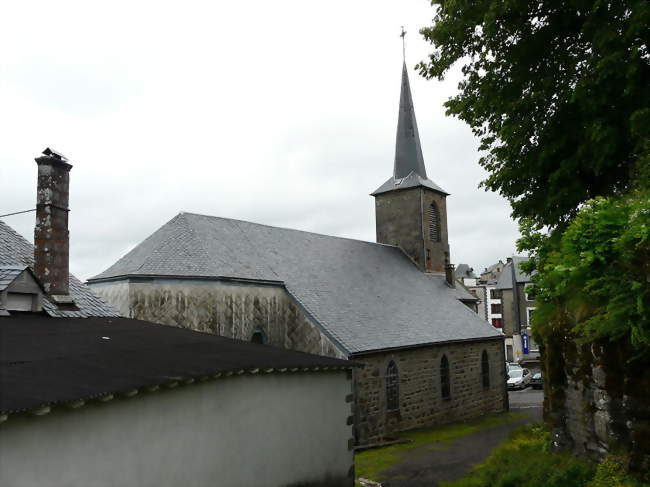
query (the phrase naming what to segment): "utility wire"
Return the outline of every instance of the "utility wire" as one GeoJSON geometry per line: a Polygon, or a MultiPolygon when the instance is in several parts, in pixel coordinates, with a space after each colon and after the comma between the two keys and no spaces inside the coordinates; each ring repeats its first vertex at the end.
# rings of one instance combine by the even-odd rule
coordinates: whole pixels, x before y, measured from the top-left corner
{"type": "Polygon", "coordinates": [[[8,216],[12,216],[14,215],[26,213],[34,211],[36,211],[36,209],[31,209],[29,210],[20,211],[16,212],[2,215],[0,215],[0,218],[8,216]]]}

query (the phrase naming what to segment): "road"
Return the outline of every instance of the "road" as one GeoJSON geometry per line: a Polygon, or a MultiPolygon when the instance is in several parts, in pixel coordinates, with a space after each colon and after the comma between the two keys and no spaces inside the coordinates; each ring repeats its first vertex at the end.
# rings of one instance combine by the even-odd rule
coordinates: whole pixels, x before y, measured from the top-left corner
{"type": "Polygon", "coordinates": [[[535,409],[541,420],[541,413],[544,395],[543,390],[536,390],[529,387],[522,390],[509,391],[509,402],[511,410],[516,410],[535,409]]]}
{"type": "Polygon", "coordinates": [[[475,465],[485,460],[493,449],[506,440],[510,431],[524,424],[542,420],[543,391],[529,388],[519,391],[509,391],[510,411],[514,413],[523,413],[525,416],[518,420],[498,427],[479,431],[473,434],[459,438],[454,441],[444,445],[436,444],[429,444],[412,451],[406,459],[387,471],[388,480],[382,482],[383,487],[435,487],[439,482],[453,480],[464,476],[475,465]]]}

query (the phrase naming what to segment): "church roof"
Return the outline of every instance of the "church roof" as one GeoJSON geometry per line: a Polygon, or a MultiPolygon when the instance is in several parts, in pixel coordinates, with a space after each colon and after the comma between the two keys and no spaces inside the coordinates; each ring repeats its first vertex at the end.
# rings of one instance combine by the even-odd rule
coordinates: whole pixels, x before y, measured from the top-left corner
{"type": "MultiPolygon", "coordinates": [[[[101,316],[105,317],[118,316],[117,312],[109,305],[93,294],[91,290],[74,276],[70,273],[69,278],[70,293],[78,310],[62,310],[55,304],[46,299],[43,300],[43,308],[51,317],[80,317],[101,316]]],[[[9,280],[12,268],[24,270],[26,266],[33,266],[33,258],[34,250],[33,245],[15,231],[8,225],[0,220],[0,268],[4,269],[1,274],[9,280]]]]}
{"type": "Polygon", "coordinates": [[[442,275],[422,273],[397,247],[257,224],[248,222],[188,213],[180,213],[137,246],[107,270],[92,278],[90,282],[134,276],[151,276],[185,278],[229,278],[272,281],[282,285],[328,335],[346,352],[353,353],[445,342],[502,337],[499,332],[458,300],[473,298],[460,287],[450,288],[442,275]]]}
{"type": "Polygon", "coordinates": [[[406,64],[403,64],[398,120],[394,166],[394,175],[371,195],[376,195],[390,191],[422,186],[447,194],[444,190],[435,183],[427,178],[413,103],[406,64]]]}

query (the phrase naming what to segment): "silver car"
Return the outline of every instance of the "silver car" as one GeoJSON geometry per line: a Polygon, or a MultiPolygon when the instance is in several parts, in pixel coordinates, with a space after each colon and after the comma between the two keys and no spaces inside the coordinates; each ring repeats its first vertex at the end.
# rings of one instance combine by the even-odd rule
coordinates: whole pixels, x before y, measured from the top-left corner
{"type": "Polygon", "coordinates": [[[508,389],[523,389],[528,386],[531,380],[532,376],[529,370],[525,368],[510,368],[508,375],[507,385],[508,389]]]}

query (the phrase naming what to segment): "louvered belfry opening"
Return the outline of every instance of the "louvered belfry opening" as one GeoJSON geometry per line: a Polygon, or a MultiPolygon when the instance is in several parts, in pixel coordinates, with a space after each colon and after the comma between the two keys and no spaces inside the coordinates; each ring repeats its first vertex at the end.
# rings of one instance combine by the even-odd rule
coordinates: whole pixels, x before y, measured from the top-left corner
{"type": "Polygon", "coordinates": [[[433,201],[429,208],[429,225],[430,237],[433,242],[440,242],[441,240],[440,215],[438,207],[436,203],[433,201]]]}
{"type": "Polygon", "coordinates": [[[394,361],[390,361],[387,368],[386,375],[386,388],[387,410],[390,411],[395,411],[399,409],[399,373],[396,365],[394,361]]]}

